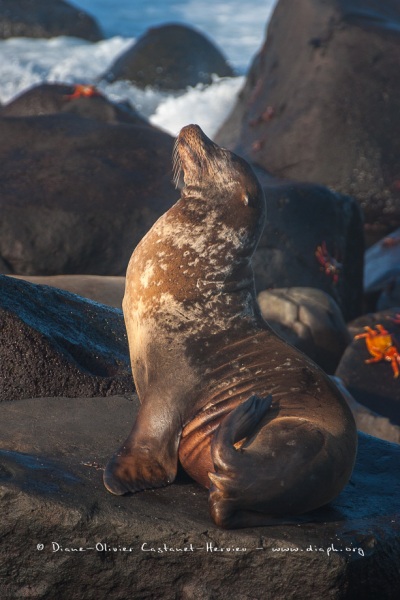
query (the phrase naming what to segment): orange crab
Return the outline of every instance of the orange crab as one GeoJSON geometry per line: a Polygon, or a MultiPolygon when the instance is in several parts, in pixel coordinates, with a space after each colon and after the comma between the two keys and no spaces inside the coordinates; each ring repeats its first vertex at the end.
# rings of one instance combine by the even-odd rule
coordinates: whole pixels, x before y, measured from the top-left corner
{"type": "Polygon", "coordinates": [[[71,100],[83,97],[88,97],[99,96],[101,95],[94,85],[88,85],[78,84],[73,86],[73,90],[74,90],[72,94],[68,94],[65,98],[71,100]]]}
{"type": "Polygon", "coordinates": [[[393,336],[380,324],[376,324],[375,329],[368,326],[364,327],[365,333],[358,334],[354,338],[355,340],[363,338],[365,339],[366,346],[372,357],[364,361],[367,364],[378,362],[385,360],[392,363],[391,364],[395,378],[399,378],[400,352],[393,339],[393,336]]]}
{"type": "Polygon", "coordinates": [[[316,248],[315,255],[318,261],[321,265],[326,275],[332,277],[334,285],[338,282],[340,272],[342,268],[342,264],[329,254],[325,240],[316,248]]]}

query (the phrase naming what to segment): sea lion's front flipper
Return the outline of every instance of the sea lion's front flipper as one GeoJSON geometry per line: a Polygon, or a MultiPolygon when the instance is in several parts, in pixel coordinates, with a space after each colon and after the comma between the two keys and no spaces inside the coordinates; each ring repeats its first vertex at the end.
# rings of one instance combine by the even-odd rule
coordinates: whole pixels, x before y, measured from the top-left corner
{"type": "Polygon", "coordinates": [[[112,493],[118,495],[137,492],[147,489],[163,487],[173,482],[176,476],[178,461],[178,449],[182,426],[179,418],[172,419],[171,414],[165,416],[158,411],[148,411],[146,404],[141,407],[131,432],[126,441],[110,460],[105,469],[103,479],[106,488],[112,493]]]}

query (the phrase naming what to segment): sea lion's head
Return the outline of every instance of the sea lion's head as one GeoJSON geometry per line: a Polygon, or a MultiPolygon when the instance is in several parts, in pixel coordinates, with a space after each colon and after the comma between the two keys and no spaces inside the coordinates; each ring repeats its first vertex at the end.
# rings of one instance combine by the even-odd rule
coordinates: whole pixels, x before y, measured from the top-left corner
{"type": "Polygon", "coordinates": [[[177,138],[174,149],[174,180],[177,186],[182,172],[184,185],[181,196],[183,200],[189,199],[207,203],[210,209],[215,215],[215,226],[219,222],[233,229],[246,229],[251,243],[246,245],[246,252],[252,245],[251,254],[254,250],[264,227],[266,209],[263,190],[252,168],[245,160],[226,149],[220,147],[207,137],[198,125],[191,124],[182,128],[177,138]]]}

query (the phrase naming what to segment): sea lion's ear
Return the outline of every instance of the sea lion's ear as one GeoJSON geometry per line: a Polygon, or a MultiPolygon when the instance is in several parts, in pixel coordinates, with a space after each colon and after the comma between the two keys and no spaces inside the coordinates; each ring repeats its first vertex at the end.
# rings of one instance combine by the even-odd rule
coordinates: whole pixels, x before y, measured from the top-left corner
{"type": "Polygon", "coordinates": [[[243,204],[246,206],[248,206],[249,202],[249,198],[247,194],[244,194],[242,198],[243,204]]]}

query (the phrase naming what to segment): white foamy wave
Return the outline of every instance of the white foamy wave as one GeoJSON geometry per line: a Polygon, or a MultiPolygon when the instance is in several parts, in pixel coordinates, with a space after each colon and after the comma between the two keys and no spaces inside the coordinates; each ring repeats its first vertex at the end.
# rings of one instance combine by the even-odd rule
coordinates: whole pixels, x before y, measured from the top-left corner
{"type": "Polygon", "coordinates": [[[0,55],[2,59],[0,63],[0,101],[4,103],[9,101],[14,97],[27,89],[42,82],[85,83],[94,83],[99,76],[110,66],[117,56],[123,52],[131,45],[133,40],[116,37],[95,44],[71,37],[60,37],[47,40],[43,39],[15,38],[0,42],[0,55]]]}
{"type": "Polygon", "coordinates": [[[161,92],[149,87],[141,89],[127,81],[117,81],[111,84],[101,80],[96,86],[101,92],[111,100],[115,102],[122,101],[128,101],[144,116],[148,118],[155,112],[160,103],[164,102],[169,95],[169,92],[161,92]]]}
{"type": "Polygon", "coordinates": [[[161,100],[150,120],[154,124],[175,136],[183,126],[189,123],[197,123],[210,138],[214,135],[233,107],[238,92],[244,82],[244,77],[215,79],[211,86],[198,85],[194,88],[188,88],[186,92],[178,97],[167,97],[161,100]]]}
{"type": "Polygon", "coordinates": [[[149,88],[142,90],[125,81],[118,81],[111,84],[100,80],[101,75],[108,70],[117,57],[127,49],[149,27],[172,21],[185,23],[198,28],[219,46],[237,72],[244,74],[251,59],[263,40],[265,27],[277,0],[251,0],[245,3],[241,0],[154,0],[150,3],[145,0],[82,0],[73,0],[74,4],[97,17],[106,34],[115,36],[97,43],[69,37],[60,37],[48,40],[43,39],[15,38],[0,41],[0,102],[5,103],[35,85],[46,82],[95,84],[112,101],[128,101],[154,124],[174,135],[187,123],[196,122],[212,137],[231,110],[244,77],[221,79],[216,78],[211,86],[200,85],[183,93],[172,93],[160,92],[149,88]]]}
{"type": "Polygon", "coordinates": [[[236,92],[242,84],[244,78],[220,79],[216,78],[210,87],[199,85],[177,95],[148,88],[142,90],[126,81],[118,81],[110,84],[105,81],[99,81],[99,77],[109,68],[116,58],[130,46],[133,41],[118,37],[112,38],[95,44],[74,38],[60,37],[48,40],[38,39],[15,38],[0,42],[0,52],[4,60],[0,62],[0,101],[5,103],[35,85],[45,82],[74,83],[93,83],[103,93],[113,101],[129,101],[136,109],[153,123],[174,135],[188,122],[197,122],[210,136],[216,131],[235,101],[236,92]]]}

